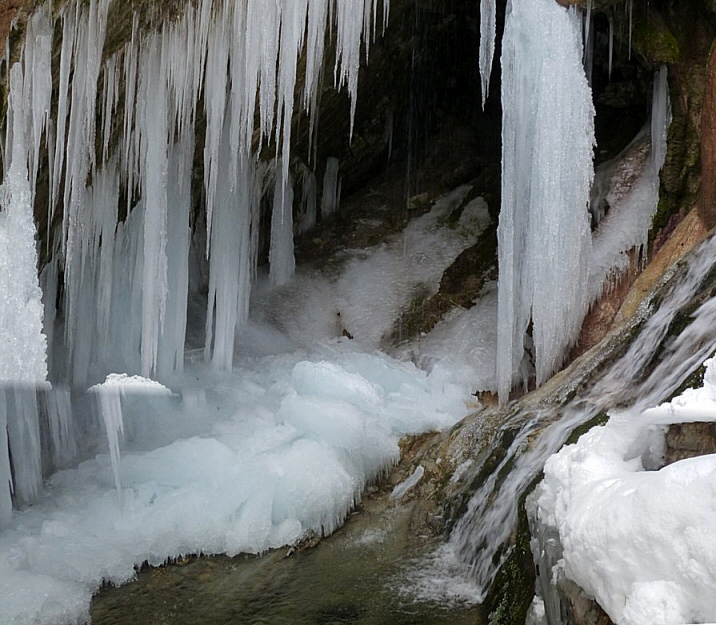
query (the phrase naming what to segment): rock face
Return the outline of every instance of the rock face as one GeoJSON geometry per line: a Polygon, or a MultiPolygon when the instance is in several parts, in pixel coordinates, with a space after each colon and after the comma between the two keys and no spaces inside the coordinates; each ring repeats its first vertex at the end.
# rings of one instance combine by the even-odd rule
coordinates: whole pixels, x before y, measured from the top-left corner
{"type": "Polygon", "coordinates": [[[710,422],[697,422],[693,423],[674,424],[669,427],[665,435],[666,447],[666,465],[685,459],[716,453],[716,423],[710,422]]]}

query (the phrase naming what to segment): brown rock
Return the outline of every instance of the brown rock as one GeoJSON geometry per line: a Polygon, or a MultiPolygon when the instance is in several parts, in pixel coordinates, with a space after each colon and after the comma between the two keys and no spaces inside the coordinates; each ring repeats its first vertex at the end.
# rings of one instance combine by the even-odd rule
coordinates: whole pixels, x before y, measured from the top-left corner
{"type": "Polygon", "coordinates": [[[685,459],[716,453],[716,423],[710,422],[698,422],[694,423],[672,424],[668,429],[666,435],[666,465],[685,459]]]}
{"type": "Polygon", "coordinates": [[[716,226],[716,50],[712,50],[708,65],[708,77],[701,119],[701,186],[699,199],[697,205],[699,213],[707,228],[710,229],[716,226]]]}

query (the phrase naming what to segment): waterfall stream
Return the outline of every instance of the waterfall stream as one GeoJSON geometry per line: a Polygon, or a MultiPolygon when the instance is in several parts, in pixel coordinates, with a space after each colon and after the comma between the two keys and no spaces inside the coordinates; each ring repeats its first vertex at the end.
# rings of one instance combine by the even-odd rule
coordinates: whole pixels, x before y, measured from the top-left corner
{"type": "MultiPolygon", "coordinates": [[[[454,527],[449,541],[463,562],[468,564],[484,597],[501,564],[505,562],[510,552],[509,540],[515,530],[520,502],[527,488],[538,478],[546,460],[561,448],[575,429],[614,407],[633,406],[640,410],[657,405],[670,397],[679,386],[716,348],[716,298],[711,298],[708,289],[713,286],[713,269],[716,256],[716,238],[712,237],[699,246],[687,260],[683,261],[663,278],[661,284],[641,306],[635,318],[593,351],[588,353],[541,389],[508,407],[509,417],[493,440],[498,441],[505,431],[514,433],[514,439],[498,464],[471,497],[466,512],[454,527]],[[679,318],[686,327],[674,336],[669,331],[679,318]],[[625,349],[626,353],[609,365],[615,354],[625,349]]],[[[478,475],[482,467],[476,466],[471,474],[478,475]]]]}

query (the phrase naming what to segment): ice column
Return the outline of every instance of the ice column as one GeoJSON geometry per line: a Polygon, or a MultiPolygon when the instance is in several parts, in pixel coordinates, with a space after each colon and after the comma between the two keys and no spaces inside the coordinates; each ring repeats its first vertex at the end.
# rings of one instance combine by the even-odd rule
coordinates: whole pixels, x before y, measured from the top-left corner
{"type": "Polygon", "coordinates": [[[321,207],[321,214],[324,219],[337,210],[340,200],[339,160],[334,157],[329,157],[326,163],[326,167],[323,184],[323,191],[321,207]]]}
{"type": "MultiPolygon", "coordinates": [[[[35,497],[41,485],[40,436],[35,386],[47,378],[46,339],[43,333],[43,305],[37,270],[36,232],[33,216],[33,197],[28,167],[34,160],[36,138],[40,133],[36,124],[42,124],[44,107],[49,105],[46,92],[37,86],[30,73],[24,74],[22,65],[17,63],[11,68],[8,110],[8,129],[7,166],[4,183],[0,189],[0,318],[0,447],[0,526],[8,521],[11,508],[10,492],[11,482],[10,462],[8,448],[12,450],[15,492],[20,500],[28,502],[35,497]],[[4,391],[1,385],[12,385],[4,391]]],[[[30,55],[26,69],[36,67],[38,60],[30,55]]]]}
{"type": "Polygon", "coordinates": [[[294,273],[295,265],[293,239],[293,219],[292,214],[293,194],[290,176],[285,179],[281,173],[281,160],[277,167],[271,228],[271,242],[269,259],[270,265],[270,281],[277,286],[285,285],[294,273]]]}
{"type": "Polygon", "coordinates": [[[541,384],[560,366],[566,349],[576,340],[586,309],[586,292],[591,244],[588,211],[589,192],[593,173],[592,158],[594,139],[592,98],[582,64],[581,22],[575,9],[567,10],[551,0],[521,0],[508,5],[502,56],[503,148],[502,202],[498,232],[499,253],[498,337],[497,374],[500,400],[507,399],[524,356],[528,327],[532,325],[537,384],[541,384]]]}

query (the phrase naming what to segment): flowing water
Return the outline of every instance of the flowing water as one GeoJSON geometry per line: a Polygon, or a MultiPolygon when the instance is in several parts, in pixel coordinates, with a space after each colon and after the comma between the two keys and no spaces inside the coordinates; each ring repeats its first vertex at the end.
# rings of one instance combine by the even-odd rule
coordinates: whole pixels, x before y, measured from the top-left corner
{"type": "Polygon", "coordinates": [[[164,623],[202,624],[211,623],[294,625],[351,623],[363,625],[478,625],[483,622],[478,605],[463,603],[442,604],[429,601],[417,601],[403,592],[410,581],[411,570],[420,563],[420,557],[435,547],[435,538],[409,538],[410,511],[406,506],[376,512],[364,509],[351,517],[345,527],[313,548],[297,552],[288,558],[286,549],[277,550],[260,557],[253,556],[192,558],[175,565],[141,571],[135,583],[116,588],[105,588],[94,600],[91,611],[93,625],[130,623],[137,625],[164,623]]]}
{"type": "MultiPolygon", "coordinates": [[[[714,279],[713,264],[716,257],[716,239],[712,238],[702,244],[690,257],[665,276],[661,285],[642,306],[630,324],[543,387],[509,408],[509,415],[495,441],[505,432],[515,432],[514,439],[496,467],[481,484],[469,501],[466,513],[459,519],[450,537],[450,544],[471,570],[484,597],[501,565],[510,554],[509,542],[516,526],[521,496],[538,477],[547,458],[558,451],[576,428],[596,418],[612,407],[637,404],[641,409],[659,404],[669,398],[683,382],[716,348],[716,298],[711,297],[714,279]],[[621,351],[626,351],[613,365],[606,367],[621,351]]],[[[475,477],[482,469],[481,465],[473,469],[475,477]]]]}

